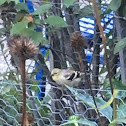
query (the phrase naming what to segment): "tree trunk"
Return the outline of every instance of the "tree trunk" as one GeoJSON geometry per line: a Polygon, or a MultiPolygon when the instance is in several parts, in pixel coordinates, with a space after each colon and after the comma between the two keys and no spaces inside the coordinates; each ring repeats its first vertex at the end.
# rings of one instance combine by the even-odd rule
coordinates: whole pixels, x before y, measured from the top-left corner
{"type": "MultiPolygon", "coordinates": [[[[115,18],[115,20],[117,35],[118,40],[119,42],[122,38],[126,37],[126,20],[124,20],[120,18],[115,18]]],[[[121,71],[121,77],[122,81],[126,86],[126,48],[125,48],[123,49],[119,52],[120,61],[121,71]]],[[[115,12],[115,15],[118,16],[123,17],[123,10],[126,5],[126,1],[122,1],[121,6],[118,10],[118,11],[115,12]]]]}
{"type": "Polygon", "coordinates": [[[93,54],[92,63],[93,67],[92,72],[93,70],[92,77],[92,83],[94,87],[92,88],[96,88],[97,86],[95,85],[98,85],[98,79],[99,71],[100,57],[100,47],[101,41],[99,28],[96,22],[95,23],[95,29],[94,27],[95,30],[94,37],[93,41],[94,39],[93,45],[94,43],[93,48],[94,49],[93,54]]]}

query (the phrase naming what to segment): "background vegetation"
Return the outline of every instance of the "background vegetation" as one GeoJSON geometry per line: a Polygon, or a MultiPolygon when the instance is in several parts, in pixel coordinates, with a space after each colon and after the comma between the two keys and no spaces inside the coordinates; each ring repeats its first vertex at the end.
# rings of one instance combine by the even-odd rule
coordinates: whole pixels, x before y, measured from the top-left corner
{"type": "Polygon", "coordinates": [[[21,87],[21,78],[12,60],[9,55],[9,51],[6,45],[9,37],[15,34],[24,35],[33,39],[40,49],[44,48],[47,51],[43,51],[45,55],[40,54],[35,60],[38,66],[34,67],[34,61],[29,61],[27,69],[27,110],[29,114],[28,123],[35,126],[50,125],[74,125],[76,126],[83,125],[96,126],[94,125],[105,126],[114,126],[118,124],[125,125],[126,121],[126,112],[125,114],[126,106],[125,99],[126,93],[125,91],[126,87],[126,59],[125,51],[126,39],[126,16],[125,12],[126,6],[126,2],[123,0],[113,0],[110,2],[103,0],[98,0],[96,4],[94,0],[84,0],[80,1],[76,0],[52,0],[32,1],[36,11],[33,12],[33,8],[28,8],[27,6],[28,2],[25,1],[20,3],[18,0],[0,0],[0,24],[1,22],[0,34],[1,56],[5,61],[7,68],[3,73],[3,70],[0,74],[1,79],[0,84],[0,125],[5,126],[16,126],[20,125],[21,121],[22,92],[21,87]],[[38,97],[38,92],[42,87],[38,84],[49,75],[48,62],[50,63],[50,67],[67,68],[68,66],[75,70],[84,71],[86,75],[78,88],[66,87],[65,90],[49,81],[49,77],[46,89],[46,96],[42,99],[38,97]],[[80,31],[79,23],[79,19],[88,16],[94,19],[95,23],[93,41],[92,39],[93,45],[88,44],[87,49],[83,48],[83,51],[79,52],[72,47],[70,39],[73,32],[80,31]],[[106,36],[102,33],[110,23],[113,19],[113,29],[106,36]],[[113,13],[113,18],[104,23],[101,28],[100,22],[100,18],[104,20],[112,11],[113,13]],[[88,50],[92,55],[91,63],[87,63],[86,56],[88,50]],[[37,80],[36,80],[35,76],[41,69],[44,76],[37,80]],[[100,64],[100,53],[105,51],[104,55],[103,64],[100,64]],[[80,60],[77,54],[81,56],[80,60]],[[32,114],[34,118],[30,118],[32,114]],[[51,85],[50,90],[48,87],[51,85]],[[46,47],[48,43],[49,47],[46,47]]]}

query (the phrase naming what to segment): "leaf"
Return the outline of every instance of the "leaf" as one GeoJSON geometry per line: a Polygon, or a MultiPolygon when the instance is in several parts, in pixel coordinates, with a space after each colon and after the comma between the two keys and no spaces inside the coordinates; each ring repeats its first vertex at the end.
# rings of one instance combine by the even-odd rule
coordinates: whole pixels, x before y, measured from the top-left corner
{"type": "MultiPolygon", "coordinates": [[[[61,126],[68,125],[69,124],[81,124],[91,126],[98,126],[96,122],[85,119],[81,118],[81,119],[76,120],[78,119],[69,120],[69,121],[65,123],[60,125],[61,126]]],[[[78,126],[80,125],[76,125],[78,126]]]]}
{"type": "Polygon", "coordinates": [[[38,86],[34,85],[32,85],[31,88],[31,90],[35,91],[35,93],[38,93],[40,89],[39,88],[38,86]]]}
{"type": "Polygon", "coordinates": [[[74,0],[63,0],[63,4],[68,8],[69,6],[74,5],[72,4],[76,1],[74,0]]]}
{"type": "Polygon", "coordinates": [[[6,32],[8,30],[5,28],[0,28],[0,33],[2,34],[6,32]]]}
{"type": "Polygon", "coordinates": [[[18,11],[15,18],[16,22],[22,21],[24,17],[26,14],[26,13],[20,11],[19,13],[18,11]]]}
{"type": "Polygon", "coordinates": [[[4,87],[2,91],[5,93],[9,92],[11,90],[12,86],[10,85],[6,85],[6,87],[4,87]]]}
{"type": "Polygon", "coordinates": [[[114,119],[109,125],[110,126],[114,126],[116,122],[118,124],[125,123],[126,125],[126,118],[116,118],[118,119],[114,119]]]}
{"type": "Polygon", "coordinates": [[[116,79],[114,79],[112,80],[114,85],[114,89],[118,89],[119,91],[116,97],[118,99],[122,98],[120,99],[122,99],[126,97],[126,92],[123,90],[126,90],[126,86],[120,81],[116,79]]]}
{"type": "Polygon", "coordinates": [[[42,104],[44,105],[41,105],[39,110],[42,117],[48,117],[48,113],[52,111],[50,109],[47,105],[46,107],[46,104],[42,104]]]}
{"type": "Polygon", "coordinates": [[[53,93],[52,92],[48,92],[48,95],[45,96],[42,101],[42,104],[48,104],[51,99],[51,97],[49,96],[52,96],[53,93]],[[51,94],[52,95],[50,95],[50,94],[51,94]]]}
{"type": "Polygon", "coordinates": [[[125,114],[126,110],[126,103],[125,105],[126,102],[124,101],[122,102],[121,102],[117,110],[117,118],[126,118],[126,112],[125,114]]]}
{"type": "Polygon", "coordinates": [[[124,6],[123,9],[123,16],[125,16],[126,18],[126,12],[125,14],[126,10],[126,6],[124,6]]]}
{"type": "Polygon", "coordinates": [[[19,0],[6,0],[9,2],[13,1],[17,4],[20,3],[19,0]]]}
{"type": "MultiPolygon", "coordinates": [[[[66,86],[77,98],[81,100],[86,104],[90,106],[94,109],[96,110],[92,96],[85,92],[83,94],[78,92],[77,90],[73,88],[66,85],[66,86]]],[[[100,110],[99,111],[102,115],[106,117],[110,122],[112,118],[112,111],[113,111],[110,105],[108,106],[107,107],[100,110]]],[[[106,104],[106,101],[103,100],[99,98],[95,97],[96,103],[98,108],[101,108],[99,107],[103,105],[106,104]]]]}
{"type": "Polygon", "coordinates": [[[111,98],[106,104],[101,106],[100,109],[102,109],[108,106],[112,103],[116,96],[118,92],[118,90],[114,89],[114,92],[111,98]]]}
{"type": "Polygon", "coordinates": [[[42,32],[37,32],[33,29],[25,28],[24,29],[23,28],[21,32],[19,32],[17,33],[23,35],[27,36],[33,40],[34,40],[34,41],[36,44],[41,43],[45,43],[45,38],[43,36],[42,32]]]}
{"type": "Polygon", "coordinates": [[[58,16],[53,15],[49,16],[46,20],[45,18],[45,22],[49,24],[50,26],[59,27],[66,27],[67,25],[63,18],[62,18],[58,16]]]}
{"type": "Polygon", "coordinates": [[[11,30],[10,31],[11,35],[18,34],[20,34],[24,32],[24,30],[30,21],[26,20],[19,22],[12,26],[11,30]]]}
{"type": "Polygon", "coordinates": [[[4,43],[2,43],[1,45],[1,49],[3,52],[4,48],[4,43]]]}
{"type": "Polygon", "coordinates": [[[42,33],[40,32],[36,32],[34,30],[30,36],[34,41],[37,45],[37,43],[42,43],[43,39],[44,39],[42,33]]]}
{"type": "Polygon", "coordinates": [[[93,15],[92,6],[91,5],[87,5],[89,6],[85,6],[84,8],[78,10],[78,12],[80,16],[81,17],[90,16],[88,15],[93,15]]]}
{"type": "Polygon", "coordinates": [[[15,7],[15,9],[20,10],[26,10],[24,11],[28,12],[28,8],[26,4],[27,3],[22,2],[20,3],[18,3],[15,7]]]}
{"type": "Polygon", "coordinates": [[[49,61],[49,55],[50,53],[48,49],[47,52],[46,52],[44,57],[45,59],[45,61],[49,61]]]}
{"type": "Polygon", "coordinates": [[[44,14],[46,12],[51,8],[51,4],[44,4],[40,6],[39,6],[36,11],[31,14],[35,15],[44,14]]]}
{"type": "Polygon", "coordinates": [[[110,9],[114,11],[118,10],[121,5],[122,0],[112,0],[108,6],[108,9],[110,9]]]}
{"type": "Polygon", "coordinates": [[[7,1],[8,0],[0,0],[0,5],[1,5],[7,1]]]}
{"type": "Polygon", "coordinates": [[[114,54],[115,54],[122,50],[126,45],[126,37],[122,39],[116,44],[116,45],[114,49],[114,54]]]}
{"type": "Polygon", "coordinates": [[[0,5],[4,4],[5,2],[9,2],[14,1],[16,4],[19,3],[19,0],[0,0],[0,5]]]}
{"type": "MultiPolygon", "coordinates": [[[[120,81],[116,79],[112,79],[112,83],[115,85],[113,85],[115,90],[116,88],[118,90],[118,94],[116,96],[117,99],[122,99],[126,97],[126,92],[123,90],[126,90],[126,86],[120,81]]],[[[104,83],[104,90],[106,90],[108,91],[104,93],[105,97],[110,98],[112,97],[111,93],[110,89],[111,90],[109,81],[106,79],[106,81],[104,83]]]]}

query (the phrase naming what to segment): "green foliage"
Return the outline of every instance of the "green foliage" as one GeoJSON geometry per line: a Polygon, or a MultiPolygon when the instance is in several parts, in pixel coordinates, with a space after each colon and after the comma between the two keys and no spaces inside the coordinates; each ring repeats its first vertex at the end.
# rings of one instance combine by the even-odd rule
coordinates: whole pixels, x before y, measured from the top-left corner
{"type": "Polygon", "coordinates": [[[112,0],[108,6],[108,9],[110,9],[114,11],[118,10],[121,5],[122,0],[112,0]]]}
{"type": "Polygon", "coordinates": [[[11,35],[18,34],[25,34],[27,32],[25,31],[27,26],[29,25],[27,24],[31,21],[25,20],[24,21],[18,22],[12,26],[12,29],[10,31],[11,35]]]}
{"type": "Polygon", "coordinates": [[[7,32],[7,29],[5,28],[0,28],[0,36],[6,32],[7,32]]]}
{"type": "Polygon", "coordinates": [[[48,59],[49,55],[49,50],[48,50],[45,55],[45,57],[44,55],[45,61],[49,61],[49,57],[48,59]]]}
{"type": "Polygon", "coordinates": [[[40,43],[46,43],[47,41],[43,36],[41,32],[37,32],[32,28],[34,27],[30,28],[26,28],[28,27],[28,23],[29,23],[31,22],[27,20],[23,20],[23,21],[17,23],[12,27],[11,31],[11,35],[17,34],[22,35],[28,36],[34,40],[36,44],[37,42],[37,44],[40,43]]]}
{"type": "Polygon", "coordinates": [[[81,124],[89,126],[98,126],[96,122],[87,120],[88,119],[79,118],[79,116],[74,116],[76,115],[72,116],[69,118],[69,121],[63,124],[60,125],[62,126],[66,126],[67,125],[74,124],[75,126],[79,126],[81,124]]]}
{"type": "Polygon", "coordinates": [[[116,45],[114,49],[114,54],[115,54],[122,50],[126,45],[126,37],[122,39],[116,44],[116,45]]]}
{"type": "Polygon", "coordinates": [[[110,126],[114,126],[115,123],[119,124],[124,123],[126,124],[126,119],[124,118],[119,119],[121,118],[117,119],[119,118],[115,119],[108,125],[110,126]]]}
{"type": "Polygon", "coordinates": [[[20,10],[26,10],[24,11],[28,12],[28,8],[26,4],[26,3],[21,2],[21,3],[16,4],[15,9],[20,10]]]}
{"type": "Polygon", "coordinates": [[[33,39],[36,44],[42,43],[46,43],[45,42],[45,40],[47,42],[47,40],[46,40],[45,39],[42,34],[41,32],[36,32],[33,30],[29,29],[25,28],[27,29],[24,29],[24,35],[26,35],[30,37],[31,39],[32,37],[32,41],[33,39]],[[43,41],[44,41],[44,42],[43,42],[43,41]]]}
{"type": "Polygon", "coordinates": [[[93,10],[91,5],[88,5],[84,7],[85,8],[80,9],[76,12],[73,12],[79,14],[80,19],[81,18],[86,16],[90,16],[88,15],[93,16],[93,10]]]}
{"type": "Polygon", "coordinates": [[[107,106],[111,105],[111,104],[115,98],[119,91],[115,89],[114,88],[113,94],[106,104],[101,106],[100,109],[106,108],[107,106]]]}
{"type": "MultiPolygon", "coordinates": [[[[76,89],[74,89],[68,86],[67,87],[78,99],[82,101],[86,104],[90,106],[94,109],[96,110],[96,108],[94,104],[94,102],[92,96],[87,93],[81,94],[83,93],[79,93],[76,89]]],[[[107,107],[100,110],[99,111],[102,115],[106,117],[110,122],[112,118],[112,111],[113,111],[110,105],[107,106],[107,107]]],[[[99,109],[102,105],[103,105],[107,103],[107,102],[100,98],[96,97],[95,96],[96,103],[99,109]]]]}
{"type": "Polygon", "coordinates": [[[57,28],[60,27],[66,27],[67,25],[63,18],[62,18],[58,16],[53,15],[49,16],[46,20],[45,18],[45,22],[49,24],[50,26],[57,27],[57,28]]]}
{"type": "MultiPolygon", "coordinates": [[[[13,81],[6,80],[8,81],[2,80],[4,81],[0,82],[0,86],[2,87],[0,93],[0,103],[1,109],[0,111],[1,115],[0,117],[4,119],[8,124],[19,125],[19,115],[21,111],[20,112],[20,107],[19,103],[21,102],[21,96],[20,92],[16,89],[16,85],[14,84],[17,84],[13,81]],[[2,98],[1,96],[2,94],[2,98]],[[5,102],[2,102],[3,101],[5,102]]],[[[0,119],[0,124],[3,124],[1,123],[5,124],[3,121],[2,123],[0,119]]]]}
{"type": "MultiPolygon", "coordinates": [[[[15,5],[14,9],[16,9],[15,13],[16,13],[15,17],[13,17],[13,22],[9,20],[7,20],[7,27],[3,28],[0,29],[0,36],[4,35],[7,32],[11,34],[12,35],[16,34],[28,36],[34,40],[37,44],[40,43],[44,44],[44,45],[48,44],[48,43],[47,39],[43,37],[43,32],[38,32],[34,31],[37,27],[41,27],[44,32],[46,26],[50,26],[47,32],[50,31],[49,32],[54,28],[67,27],[67,25],[66,21],[62,17],[54,15],[49,15],[51,14],[47,12],[51,10],[52,5],[46,0],[45,0],[41,6],[37,8],[35,12],[30,14],[28,11],[28,6],[24,3],[19,3],[19,0],[0,0],[0,5],[1,5],[6,2],[15,1],[16,5],[15,5]],[[42,19],[37,15],[41,15],[42,17],[46,17],[48,18],[42,19]],[[28,20],[27,16],[33,18],[33,20],[28,20]],[[51,30],[49,29],[52,28],[51,30]]],[[[0,117],[1,118],[5,116],[6,118],[0,119],[0,125],[4,125],[3,121],[7,119],[8,118],[7,122],[13,122],[12,126],[13,125],[18,125],[17,121],[18,122],[20,122],[19,116],[21,112],[21,104],[20,104],[22,99],[21,92],[21,83],[19,78],[17,74],[14,70],[9,70],[4,73],[0,73],[0,77],[1,77],[7,80],[7,83],[2,80],[0,96],[0,105],[1,109],[5,111],[7,113],[2,113],[0,117]],[[15,118],[10,118],[8,117],[12,116],[15,118]],[[15,124],[13,123],[16,122],[15,124]]],[[[107,79],[107,77],[105,78],[104,89],[108,91],[102,92],[103,98],[97,96],[95,98],[98,109],[101,115],[106,117],[109,121],[111,126],[116,122],[119,123],[126,123],[125,119],[126,117],[125,110],[126,112],[126,104],[124,98],[125,100],[126,94],[126,86],[123,85],[119,80],[115,79],[112,80],[114,85],[114,89],[115,89],[119,90],[118,94],[114,96],[111,93],[110,88],[110,84],[107,79]],[[116,119],[112,121],[112,114],[113,110],[111,106],[112,101],[116,96],[117,102],[117,119],[116,119]]],[[[28,84],[27,89],[31,91],[32,92],[30,96],[29,95],[27,91],[27,104],[28,110],[33,112],[34,108],[32,106],[34,102],[37,107],[36,110],[39,112],[41,117],[50,117],[51,110],[50,109],[50,102],[52,99],[51,95],[52,96],[51,92],[49,92],[42,102],[38,98],[38,92],[40,89],[38,85],[38,81],[34,81],[36,80],[31,77],[34,77],[36,73],[37,72],[41,69],[43,64],[39,64],[33,72],[30,77],[32,78],[32,82],[28,84]]],[[[85,7],[80,9],[77,4],[77,9],[74,5],[75,0],[64,0],[63,3],[63,8],[65,5],[65,9],[71,7],[73,10],[73,14],[77,14],[77,18],[79,18],[87,16],[92,16],[93,12],[92,6],[90,5],[85,6],[85,7]]],[[[66,87],[74,94],[75,98],[81,100],[87,108],[91,108],[95,110],[96,110],[96,108],[93,99],[91,95],[83,91],[85,93],[79,93],[79,91],[70,87],[66,87]]],[[[69,118],[68,122],[67,122],[61,125],[69,125],[73,124],[76,126],[82,125],[97,126],[97,123],[93,121],[87,120],[86,118],[82,118],[78,116],[74,115],[69,118]]],[[[102,14],[101,17],[103,18],[107,13],[108,15],[111,11],[115,11],[118,10],[121,5],[122,0],[112,0],[109,6],[108,7],[107,11],[103,12],[98,11],[102,14]]],[[[118,52],[125,47],[126,43],[126,38],[124,38],[115,46],[114,53],[118,52]]],[[[5,56],[7,54],[8,50],[9,49],[5,49],[5,45],[1,43],[1,51],[2,51],[1,55],[5,56]]],[[[48,50],[44,58],[46,62],[47,61],[49,55],[49,51],[48,50]]],[[[106,66],[101,69],[101,74],[106,72],[106,66]]],[[[110,41],[111,42],[107,43],[109,47],[114,44],[110,41]]],[[[110,31],[110,32],[107,37],[109,38],[113,31],[110,31]]],[[[124,17],[126,8],[125,6],[123,9],[124,17]]]]}
{"type": "Polygon", "coordinates": [[[24,12],[20,11],[18,12],[17,13],[15,19],[16,22],[18,22],[22,20],[26,14],[26,12],[22,11],[24,12]]]}
{"type": "Polygon", "coordinates": [[[126,100],[120,100],[120,103],[117,109],[117,118],[120,119],[126,118],[126,112],[125,114],[126,108],[126,100]]]}
{"type": "MultiPolygon", "coordinates": [[[[121,91],[122,90],[118,90],[118,92],[120,91],[121,93],[114,93],[115,95],[114,97],[118,98],[118,99],[122,101],[120,103],[119,101],[119,105],[117,109],[117,119],[112,120],[112,111],[113,111],[110,105],[111,104],[107,104],[109,103],[105,101],[100,98],[96,97],[95,96],[96,103],[98,107],[100,113],[108,119],[110,123],[109,126],[114,126],[115,123],[119,124],[124,123],[126,123],[125,117],[126,119],[126,114],[124,113],[126,106],[125,101],[124,103],[125,99],[123,102],[121,99],[126,97],[125,93],[126,93],[124,90],[126,87],[121,84],[120,86],[120,83],[122,82],[120,82],[115,79],[114,81],[113,79],[114,85],[117,89],[124,89],[121,91]],[[103,106],[105,107],[103,109],[99,109],[103,106]],[[106,106],[103,105],[105,104],[106,106]],[[123,94],[123,98],[122,96],[123,94]]],[[[94,109],[96,109],[94,104],[92,96],[85,92],[84,94],[80,93],[75,89],[68,86],[66,86],[75,96],[77,98],[82,101],[86,104],[90,106],[94,109]]],[[[111,99],[114,96],[110,96],[111,99]]],[[[72,123],[71,120],[69,123],[72,123]]],[[[66,123],[67,125],[68,123],[68,122],[66,123]]],[[[76,123],[75,121],[74,123],[76,123]]]]}
{"type": "MultiPolygon", "coordinates": [[[[112,79],[112,81],[114,89],[117,89],[118,90],[118,94],[116,96],[117,99],[121,99],[119,98],[124,99],[126,96],[126,92],[123,90],[126,90],[126,86],[120,81],[116,79],[112,79]]],[[[106,82],[104,84],[104,90],[108,90],[104,95],[108,98],[110,99],[112,97],[110,89],[110,84],[108,80],[106,80],[106,82]]]]}
{"type": "Polygon", "coordinates": [[[126,10],[126,6],[124,6],[123,9],[123,16],[125,16],[126,18],[126,12],[125,14],[126,10]]]}
{"type": "Polygon", "coordinates": [[[0,0],[0,5],[1,5],[7,1],[8,0],[0,0]]]}
{"type": "Polygon", "coordinates": [[[40,7],[38,7],[36,11],[31,14],[35,15],[38,15],[43,14],[48,11],[51,7],[51,4],[45,4],[41,5],[40,7]]]}
{"type": "Polygon", "coordinates": [[[63,0],[63,4],[68,8],[69,6],[74,5],[72,4],[76,1],[74,0],[63,0]]]}
{"type": "Polygon", "coordinates": [[[14,1],[16,4],[19,3],[19,0],[0,0],[0,5],[4,4],[5,2],[9,2],[14,1]]]}
{"type": "Polygon", "coordinates": [[[7,2],[9,2],[14,1],[17,5],[19,2],[19,0],[7,0],[7,2]]]}
{"type": "Polygon", "coordinates": [[[46,106],[46,103],[45,105],[41,105],[40,112],[41,116],[44,117],[48,117],[49,114],[51,110],[46,106]]]}

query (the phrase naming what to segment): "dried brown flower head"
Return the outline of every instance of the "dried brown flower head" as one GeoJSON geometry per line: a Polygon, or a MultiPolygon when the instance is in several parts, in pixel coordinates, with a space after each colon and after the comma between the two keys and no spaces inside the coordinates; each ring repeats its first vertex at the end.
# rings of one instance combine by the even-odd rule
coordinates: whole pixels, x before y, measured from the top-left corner
{"type": "MultiPolygon", "coordinates": [[[[29,126],[33,124],[34,122],[34,117],[32,113],[27,112],[26,115],[26,126],[29,126]]],[[[22,116],[20,118],[22,121],[22,116]]]]}
{"type": "Polygon", "coordinates": [[[32,124],[34,122],[34,118],[33,114],[29,113],[27,113],[26,120],[26,126],[28,126],[32,124]]]}
{"type": "Polygon", "coordinates": [[[70,40],[71,40],[71,45],[75,50],[79,51],[83,49],[85,47],[87,47],[87,42],[83,36],[82,36],[81,32],[76,32],[72,33],[70,40]]]}
{"type": "Polygon", "coordinates": [[[26,59],[35,58],[33,57],[39,53],[39,50],[36,46],[31,39],[25,36],[18,35],[14,35],[10,37],[8,42],[8,46],[10,49],[10,54],[12,55],[16,55],[18,57],[22,57],[26,59]]]}

